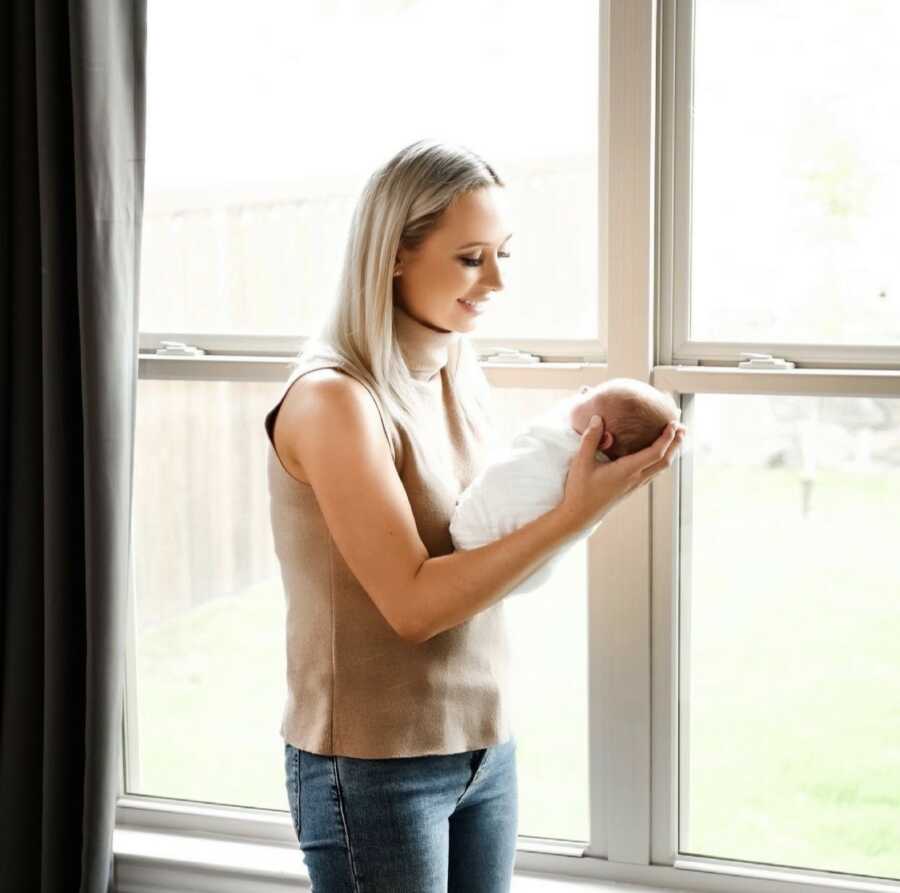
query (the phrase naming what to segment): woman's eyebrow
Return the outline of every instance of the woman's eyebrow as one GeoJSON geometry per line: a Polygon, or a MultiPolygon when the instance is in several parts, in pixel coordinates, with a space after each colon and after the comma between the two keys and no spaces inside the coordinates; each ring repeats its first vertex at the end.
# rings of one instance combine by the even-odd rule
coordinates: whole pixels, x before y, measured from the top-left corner
{"type": "MultiPolygon", "coordinates": [[[[457,250],[460,250],[472,247],[489,245],[491,243],[485,242],[471,242],[464,245],[459,246],[457,250]]],[[[503,244],[514,234],[513,233],[509,233],[506,238],[500,243],[503,244]]]]}

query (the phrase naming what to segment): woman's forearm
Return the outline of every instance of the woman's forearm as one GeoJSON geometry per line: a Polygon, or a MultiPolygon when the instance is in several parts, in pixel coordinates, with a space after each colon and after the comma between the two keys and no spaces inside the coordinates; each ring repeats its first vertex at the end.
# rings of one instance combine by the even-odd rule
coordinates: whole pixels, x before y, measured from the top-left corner
{"type": "Polygon", "coordinates": [[[578,533],[561,508],[557,507],[525,524],[506,536],[478,548],[458,551],[426,560],[418,569],[413,582],[410,609],[413,615],[411,625],[415,632],[414,641],[423,642],[444,631],[458,625],[500,599],[534,571],[578,533]]]}

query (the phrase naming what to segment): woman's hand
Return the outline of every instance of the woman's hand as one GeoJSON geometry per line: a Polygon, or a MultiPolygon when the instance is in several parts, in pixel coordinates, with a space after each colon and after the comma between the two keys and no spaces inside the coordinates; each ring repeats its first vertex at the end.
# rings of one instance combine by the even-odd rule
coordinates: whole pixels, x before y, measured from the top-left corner
{"type": "Polygon", "coordinates": [[[605,428],[597,416],[595,423],[584,430],[579,450],[572,459],[566,480],[563,498],[558,507],[560,514],[565,517],[575,533],[594,525],[605,516],[616,503],[633,490],[643,485],[670,466],[687,429],[678,422],[671,422],[652,445],[642,450],[607,463],[598,463],[595,456],[605,428]]]}

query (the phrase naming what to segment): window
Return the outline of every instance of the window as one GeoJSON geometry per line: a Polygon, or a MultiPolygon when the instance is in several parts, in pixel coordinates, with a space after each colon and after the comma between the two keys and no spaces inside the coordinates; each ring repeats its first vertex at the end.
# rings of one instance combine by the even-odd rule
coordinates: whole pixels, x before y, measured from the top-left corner
{"type": "Polygon", "coordinates": [[[653,775],[669,798],[654,821],[654,845],[685,870],[735,870],[762,878],[900,876],[894,814],[899,803],[891,701],[900,684],[900,666],[892,642],[900,580],[891,545],[900,531],[895,492],[900,480],[900,307],[897,300],[896,201],[900,170],[890,40],[897,24],[897,5],[889,2],[776,3],[765,0],[696,0],[662,7],[658,208],[659,358],[653,382],[678,392],[693,441],[679,463],[677,504],[657,512],[655,534],[671,530],[677,549],[670,578],[666,547],[655,555],[654,611],[667,618],[654,690],[676,691],[677,709],[661,699],[652,707],[662,741],[653,740],[664,759],[653,775]]]}
{"type": "Polygon", "coordinates": [[[597,98],[598,12],[592,4],[566,0],[548,17],[541,7],[504,0],[483,4],[470,0],[447,6],[445,0],[377,0],[367,3],[266,1],[249,5],[197,0],[183,6],[150,0],[148,11],[148,126],[140,327],[146,333],[269,335],[289,333],[300,338],[317,329],[331,301],[355,200],[370,171],[404,145],[428,134],[463,143],[501,165],[516,226],[516,264],[507,265],[507,293],[517,299],[500,302],[479,324],[481,337],[543,340],[587,339],[596,353],[602,322],[597,301],[597,98]],[[533,46],[545,43],[554,65],[534,65],[533,46]]]}
{"type": "Polygon", "coordinates": [[[374,165],[425,133],[468,144],[498,166],[517,218],[506,292],[472,336],[493,387],[499,438],[576,387],[620,376],[638,377],[676,395],[691,434],[673,470],[628,498],[538,594],[508,600],[520,785],[519,849],[529,868],[667,887],[755,881],[754,889],[774,891],[781,881],[900,879],[895,704],[900,686],[897,652],[899,575],[892,548],[900,533],[900,284],[895,237],[900,181],[896,99],[898,6],[893,0],[684,0],[605,0],[557,4],[551,17],[539,4],[394,0],[216,6],[198,0],[175,11],[159,1],[149,5],[147,197],[144,225],[135,507],[134,635],[128,653],[125,817],[145,803],[184,809],[220,803],[216,832],[296,843],[272,830],[271,817],[286,814],[278,727],[283,700],[283,596],[269,531],[262,423],[304,338],[316,329],[331,298],[355,197],[374,165]],[[531,351],[543,362],[518,366],[485,359],[502,346],[531,351]],[[156,354],[162,340],[181,341],[206,353],[156,354]],[[402,104],[384,106],[403,83],[402,104]]]}
{"type": "MultiPolygon", "coordinates": [[[[519,246],[505,272],[506,293],[480,321],[475,345],[483,354],[509,344],[558,358],[603,358],[603,313],[598,297],[597,126],[598,11],[589,4],[568,2],[549,21],[540,8],[507,3],[446,5],[443,1],[302,4],[271,1],[250,6],[197,2],[178,7],[151,1],[148,18],[148,138],[140,317],[142,350],[135,477],[135,586],[126,791],[129,795],[286,812],[280,723],[285,693],[283,588],[270,534],[263,422],[305,337],[316,332],[333,297],[355,200],[371,170],[401,147],[431,131],[468,145],[495,163],[507,186],[519,246]],[[552,71],[534,66],[532,48],[540,39],[554,56],[552,71]],[[180,341],[205,354],[157,355],[163,341],[180,341]],[[429,36],[438,24],[448,39],[436,44],[429,36]],[[546,124],[535,134],[533,115],[546,124]],[[426,66],[435,77],[416,77],[426,66]]],[[[586,547],[581,543],[559,567],[566,595],[544,590],[509,611],[516,665],[514,725],[529,742],[520,751],[520,773],[531,781],[522,799],[521,830],[529,835],[586,841],[589,833],[587,789],[586,547]],[[548,665],[539,674],[532,656],[544,652],[548,665]],[[560,618],[551,634],[545,629],[548,610],[560,618]]],[[[536,414],[582,380],[569,371],[550,389],[521,373],[497,393],[497,427],[511,435],[526,414],[536,414]]]]}
{"type": "Polygon", "coordinates": [[[699,0],[695,15],[691,228],[693,248],[690,300],[690,338],[699,341],[755,341],[824,344],[896,345],[900,342],[900,258],[895,235],[900,223],[900,99],[894,86],[900,79],[900,61],[893,42],[900,28],[900,5],[890,2],[832,2],[825,5],[809,0],[738,2],[731,0],[699,0]]]}
{"type": "Polygon", "coordinates": [[[891,804],[897,801],[894,711],[889,708],[900,688],[896,643],[898,574],[893,545],[900,540],[900,399],[703,393],[693,399],[691,426],[695,439],[690,507],[681,520],[691,527],[689,551],[684,556],[682,619],[690,634],[681,660],[683,749],[688,753],[681,808],[685,823],[684,851],[743,860],[879,876],[897,874],[896,849],[879,845],[892,833],[891,804]]]}

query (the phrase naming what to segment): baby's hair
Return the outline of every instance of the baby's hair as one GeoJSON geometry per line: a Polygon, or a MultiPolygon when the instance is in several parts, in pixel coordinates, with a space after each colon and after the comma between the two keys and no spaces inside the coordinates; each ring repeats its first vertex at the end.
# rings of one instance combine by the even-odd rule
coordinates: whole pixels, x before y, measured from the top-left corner
{"type": "Polygon", "coordinates": [[[603,452],[612,460],[637,452],[651,445],[660,435],[668,422],[679,417],[681,412],[671,395],[637,379],[617,378],[605,382],[601,387],[608,410],[604,413],[607,426],[614,435],[614,444],[603,452]]]}

